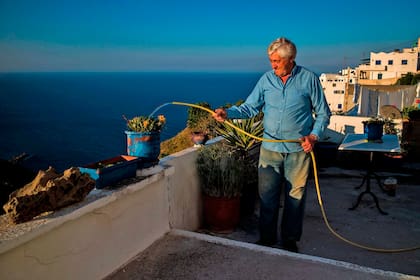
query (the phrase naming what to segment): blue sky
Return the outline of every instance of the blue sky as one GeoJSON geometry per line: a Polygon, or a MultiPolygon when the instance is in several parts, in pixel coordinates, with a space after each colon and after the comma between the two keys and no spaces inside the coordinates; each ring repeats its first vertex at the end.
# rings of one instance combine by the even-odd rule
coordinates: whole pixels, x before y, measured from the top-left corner
{"type": "Polygon", "coordinates": [[[216,0],[208,1],[184,0],[170,1],[154,0],[120,1],[100,0],[96,1],[82,0],[63,1],[57,0],[0,0],[0,72],[33,71],[254,71],[264,71],[270,68],[266,54],[266,48],[273,39],[283,36],[295,42],[298,49],[297,63],[306,66],[316,72],[336,72],[345,67],[358,65],[361,58],[367,58],[371,52],[390,51],[396,48],[411,47],[420,35],[420,1],[407,0],[393,1],[388,0],[376,1],[356,0],[345,2],[329,1],[276,1],[216,0]]]}

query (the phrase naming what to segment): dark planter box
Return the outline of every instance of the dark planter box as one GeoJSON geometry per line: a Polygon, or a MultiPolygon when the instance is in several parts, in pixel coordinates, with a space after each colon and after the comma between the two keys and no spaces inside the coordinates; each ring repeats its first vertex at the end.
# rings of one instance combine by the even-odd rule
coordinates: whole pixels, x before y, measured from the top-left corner
{"type": "Polygon", "coordinates": [[[81,172],[89,174],[96,182],[96,188],[99,189],[115,184],[124,179],[135,177],[137,168],[141,166],[141,161],[138,157],[123,155],[111,158],[97,162],[80,167],[79,168],[81,172]]]}

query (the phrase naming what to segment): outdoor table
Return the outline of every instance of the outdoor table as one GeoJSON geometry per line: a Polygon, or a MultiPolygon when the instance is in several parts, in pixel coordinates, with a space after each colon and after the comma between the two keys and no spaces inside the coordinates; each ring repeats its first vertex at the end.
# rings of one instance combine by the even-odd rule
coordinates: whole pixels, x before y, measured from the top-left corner
{"type": "Polygon", "coordinates": [[[365,194],[370,194],[373,198],[378,209],[380,213],[386,215],[387,213],[380,208],[377,196],[371,191],[370,184],[370,178],[376,178],[378,184],[382,191],[384,190],[379,177],[374,171],[374,153],[400,153],[401,149],[397,135],[389,134],[383,135],[381,141],[368,141],[366,134],[347,134],[340,145],[338,150],[345,151],[352,151],[369,152],[369,163],[366,172],[366,174],[363,178],[361,185],[356,188],[361,188],[366,181],[366,189],[359,194],[357,201],[350,209],[351,210],[356,209],[360,202],[362,198],[365,194]]]}

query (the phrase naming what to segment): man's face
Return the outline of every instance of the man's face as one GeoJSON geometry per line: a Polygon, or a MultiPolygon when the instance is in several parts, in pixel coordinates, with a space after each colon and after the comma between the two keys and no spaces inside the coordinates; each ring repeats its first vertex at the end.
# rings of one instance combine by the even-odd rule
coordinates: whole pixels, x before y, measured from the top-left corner
{"type": "Polygon", "coordinates": [[[270,59],[271,66],[277,76],[281,77],[290,74],[291,71],[294,65],[294,59],[292,58],[282,58],[276,51],[269,56],[269,61],[270,59]]]}

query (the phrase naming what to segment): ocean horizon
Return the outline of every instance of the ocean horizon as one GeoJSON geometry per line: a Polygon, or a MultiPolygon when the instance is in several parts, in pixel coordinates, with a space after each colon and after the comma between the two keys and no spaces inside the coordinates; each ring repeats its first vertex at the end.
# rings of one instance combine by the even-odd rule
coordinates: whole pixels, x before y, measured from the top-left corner
{"type": "MultiPolygon", "coordinates": [[[[125,122],[123,115],[129,118],[140,115],[149,115],[157,108],[163,104],[174,101],[190,103],[207,102],[214,108],[246,98],[255,85],[262,73],[180,72],[34,72],[30,73],[0,73],[0,159],[8,160],[25,153],[36,160],[40,167],[53,166],[57,171],[62,171],[72,166],[80,166],[126,153],[125,122]]],[[[167,124],[162,133],[162,140],[172,138],[186,126],[188,107],[175,105],[168,105],[159,109],[155,114],[163,114],[167,119],[167,124]]]]}

